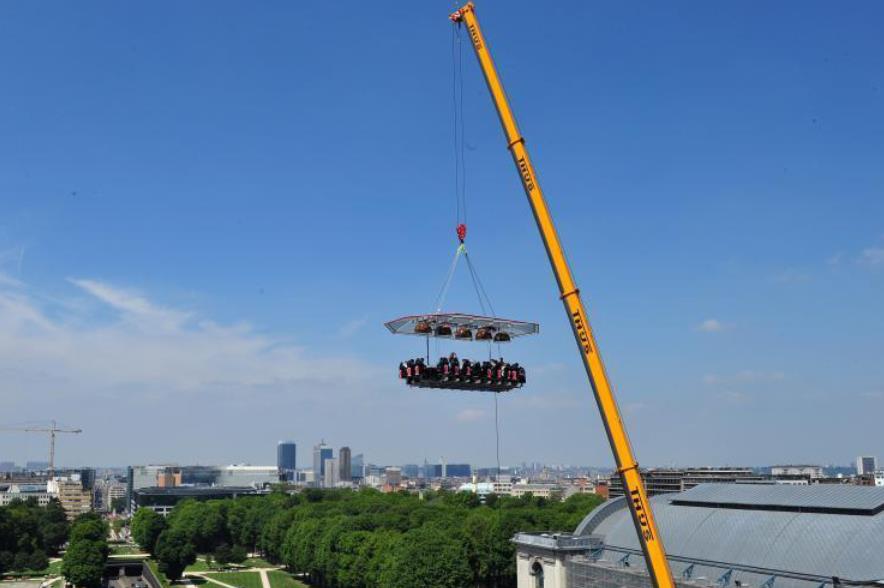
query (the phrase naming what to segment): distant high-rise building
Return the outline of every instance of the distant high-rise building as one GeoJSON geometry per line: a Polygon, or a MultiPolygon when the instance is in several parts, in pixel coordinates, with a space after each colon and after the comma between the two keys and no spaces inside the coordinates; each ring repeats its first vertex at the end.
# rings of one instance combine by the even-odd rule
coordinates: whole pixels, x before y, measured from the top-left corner
{"type": "Polygon", "coordinates": [[[444,468],[443,476],[448,478],[455,477],[464,477],[469,478],[472,474],[472,470],[470,464],[443,464],[444,468]]]}
{"type": "Polygon", "coordinates": [[[338,460],[339,462],[339,479],[342,481],[352,481],[351,456],[351,451],[348,446],[340,447],[338,460]]]}
{"type": "Polygon", "coordinates": [[[326,488],[335,488],[340,480],[339,475],[339,459],[328,458],[324,460],[323,465],[324,473],[322,479],[322,485],[326,488]]]}
{"type": "Polygon", "coordinates": [[[324,480],[325,470],[325,460],[333,458],[333,451],[331,447],[322,442],[314,447],[313,452],[313,468],[317,481],[321,482],[324,480]]]}
{"type": "Polygon", "coordinates": [[[386,467],[384,475],[386,484],[392,487],[397,487],[401,485],[402,479],[401,469],[398,467],[386,467]]]}
{"type": "Polygon", "coordinates": [[[429,478],[469,478],[472,474],[472,467],[468,464],[449,464],[444,463],[440,464],[424,464],[424,477],[429,478]]]}
{"type": "Polygon", "coordinates": [[[402,466],[401,471],[402,475],[410,479],[416,479],[419,477],[419,473],[420,467],[416,464],[407,464],[402,466]]]}
{"type": "Polygon", "coordinates": [[[361,479],[365,477],[364,468],[364,454],[358,454],[355,456],[353,456],[351,464],[351,479],[361,479]]]}
{"type": "Polygon", "coordinates": [[[873,474],[877,469],[877,461],[875,456],[858,456],[856,462],[857,475],[862,475],[873,474]]]}
{"type": "Polygon", "coordinates": [[[296,469],[296,443],[292,441],[279,441],[277,448],[277,466],[280,474],[287,480],[291,480],[296,469]]]}

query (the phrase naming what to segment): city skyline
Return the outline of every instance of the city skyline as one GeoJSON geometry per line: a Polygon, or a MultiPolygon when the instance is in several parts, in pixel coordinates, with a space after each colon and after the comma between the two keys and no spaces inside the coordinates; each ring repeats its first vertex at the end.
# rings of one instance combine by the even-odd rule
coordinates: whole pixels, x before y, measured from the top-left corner
{"type": "MultiPolygon", "coordinates": [[[[58,443],[59,463],[266,461],[267,438],[342,439],[384,463],[424,457],[495,463],[495,406],[491,395],[410,390],[395,375],[398,362],[424,353],[423,341],[388,334],[383,321],[431,309],[457,243],[454,231],[450,26],[440,5],[397,13],[395,27],[369,29],[378,9],[370,4],[319,4],[306,20],[299,5],[280,3],[261,11],[229,3],[217,8],[210,28],[199,5],[180,5],[173,20],[137,4],[58,4],[49,11],[27,2],[6,7],[6,21],[19,23],[0,39],[0,54],[10,89],[0,100],[0,321],[1,425],[56,419],[85,433],[58,443]],[[341,36],[358,40],[359,51],[328,45],[327,31],[312,22],[335,22],[341,36]],[[162,426],[163,435],[138,434],[131,421],[162,426]]],[[[639,461],[644,464],[847,462],[860,453],[884,454],[869,438],[884,410],[884,251],[881,86],[869,72],[884,71],[884,40],[876,29],[884,7],[846,12],[821,3],[788,3],[759,14],[751,5],[698,6],[689,11],[572,2],[555,6],[526,40],[523,18],[537,7],[519,2],[482,7],[493,45],[583,295],[639,461]]],[[[464,108],[469,207],[467,244],[498,314],[540,323],[540,333],[501,350],[527,369],[527,385],[499,398],[501,462],[610,463],[610,451],[543,251],[474,58],[464,53],[464,108]]],[[[43,437],[0,432],[10,460],[45,459],[43,437]]],[[[467,275],[458,274],[447,297],[452,310],[479,311],[467,275]]],[[[454,343],[430,351],[485,356],[488,348],[454,343]]]]}

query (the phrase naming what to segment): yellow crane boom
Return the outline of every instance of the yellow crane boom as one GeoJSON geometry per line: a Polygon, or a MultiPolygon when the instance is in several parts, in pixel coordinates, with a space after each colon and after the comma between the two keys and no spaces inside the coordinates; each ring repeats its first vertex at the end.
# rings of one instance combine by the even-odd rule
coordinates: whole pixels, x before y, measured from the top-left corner
{"type": "Polygon", "coordinates": [[[511,153],[543,240],[560,292],[607,434],[624,488],[651,578],[656,588],[673,588],[674,584],[664,549],[620,412],[595,341],[579,291],[575,284],[560,241],[529,156],[476,16],[474,4],[470,2],[449,16],[453,22],[466,27],[502,124],[508,147],[511,153]]]}

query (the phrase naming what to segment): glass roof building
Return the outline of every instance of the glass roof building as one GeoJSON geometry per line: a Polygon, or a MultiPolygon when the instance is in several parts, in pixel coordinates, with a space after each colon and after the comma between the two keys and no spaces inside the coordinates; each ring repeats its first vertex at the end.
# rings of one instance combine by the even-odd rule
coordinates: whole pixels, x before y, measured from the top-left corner
{"type": "MultiPolygon", "coordinates": [[[[703,484],[682,493],[656,495],[651,501],[675,580],[681,586],[780,588],[822,588],[836,583],[865,582],[884,584],[884,488],[836,485],[703,484]]],[[[572,534],[519,534],[515,537],[519,586],[553,588],[640,588],[651,587],[633,523],[623,497],[605,503],[586,517],[572,534]]]]}

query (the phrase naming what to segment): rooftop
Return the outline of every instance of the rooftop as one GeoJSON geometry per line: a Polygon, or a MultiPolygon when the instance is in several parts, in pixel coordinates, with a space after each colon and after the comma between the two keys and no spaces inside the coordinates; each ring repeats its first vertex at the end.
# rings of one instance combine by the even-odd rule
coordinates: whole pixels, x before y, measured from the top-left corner
{"type": "MultiPolygon", "coordinates": [[[[715,579],[728,569],[738,570],[741,583],[759,586],[772,576],[778,576],[777,588],[813,588],[833,576],[852,581],[874,581],[884,579],[884,488],[835,485],[806,486],[703,484],[685,492],[659,495],[650,499],[674,574],[681,575],[694,563],[693,574],[715,579]]],[[[588,515],[575,531],[575,535],[596,536],[611,554],[637,553],[633,566],[640,566],[640,548],[625,499],[621,497],[604,504],[588,515]]]]}

